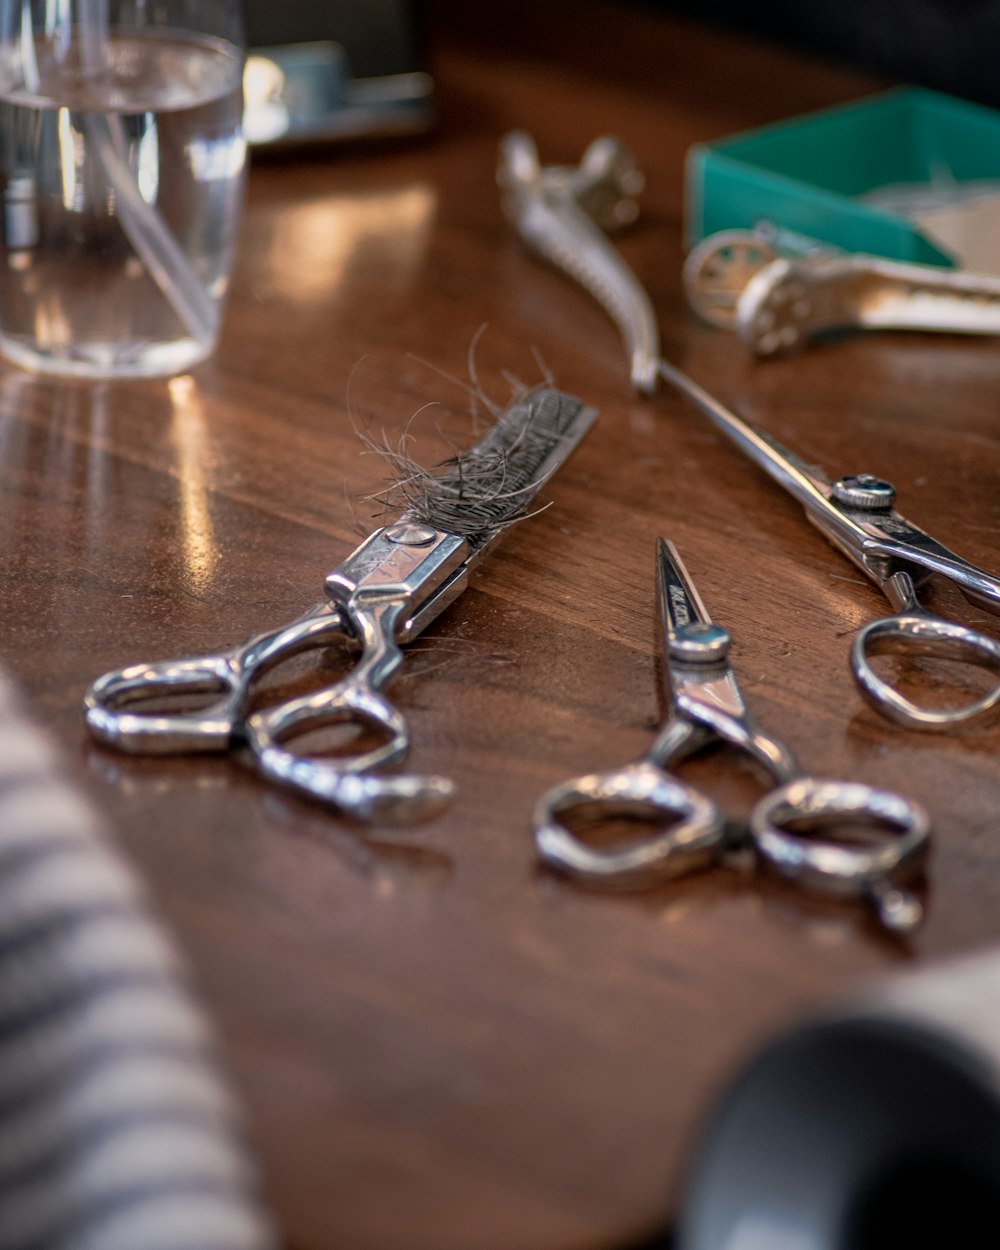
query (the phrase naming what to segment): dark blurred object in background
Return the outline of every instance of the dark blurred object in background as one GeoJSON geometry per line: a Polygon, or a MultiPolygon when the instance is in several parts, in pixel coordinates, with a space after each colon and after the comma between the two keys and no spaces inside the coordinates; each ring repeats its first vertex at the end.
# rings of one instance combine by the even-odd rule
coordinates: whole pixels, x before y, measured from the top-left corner
{"type": "Polygon", "coordinates": [[[244,0],[249,47],[259,47],[334,39],[345,48],[353,77],[372,78],[409,72],[418,67],[417,24],[413,4],[406,0],[293,0],[292,4],[278,0],[244,0]]]}
{"type": "Polygon", "coordinates": [[[245,0],[249,55],[245,88],[247,104],[246,131],[250,142],[259,146],[414,133],[427,129],[432,120],[432,82],[424,68],[415,4],[406,0],[254,0],[245,0]]]}
{"type": "Polygon", "coordinates": [[[842,0],[831,6],[806,0],[774,0],[768,5],[749,4],[739,0],[644,0],[657,7],[812,50],[839,61],[900,80],[941,90],[983,103],[1000,106],[1000,78],[996,64],[1000,38],[1000,0],[854,0],[842,0]]]}

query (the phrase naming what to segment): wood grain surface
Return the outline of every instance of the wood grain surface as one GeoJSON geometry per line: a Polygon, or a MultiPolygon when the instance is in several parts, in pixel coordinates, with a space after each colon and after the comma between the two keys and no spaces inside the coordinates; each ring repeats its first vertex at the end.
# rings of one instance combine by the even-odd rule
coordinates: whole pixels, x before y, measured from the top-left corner
{"type": "MultiPolygon", "coordinates": [[[[186,951],[244,1100],[270,1199],[291,1250],[592,1250],[633,1245],[669,1226],[698,1130],[718,1090],[765,1036],[806,1012],[893,970],[998,937],[1000,727],[936,737],[889,727],[862,706],[846,667],[850,634],[886,606],[787,500],[678,397],[635,398],[615,329],[585,296],[526,254],[501,216],[494,177],[498,139],[514,126],[532,131],[546,161],[575,162],[592,137],[615,132],[630,144],[647,176],[642,220],[620,244],[656,302],[668,355],[721,398],[831,471],[875,471],[896,481],[903,513],[978,564],[998,566],[1000,378],[995,340],[882,334],[840,339],[781,360],[755,363],[735,338],[698,323],[681,289],[683,160],[690,144],[862,94],[877,85],[821,63],[640,10],[595,1],[479,6],[436,0],[426,31],[439,91],[440,126],[424,141],[256,160],[223,346],[209,363],[170,383],[59,384],[0,367],[2,654],[35,713],[137,864],[186,951]],[[445,816],[416,830],[362,829],[266,786],[231,759],[138,761],[92,746],[82,730],[80,697],[95,675],[129,661],[208,651],[290,618],[320,598],[323,578],[371,527],[386,469],[362,448],[356,429],[415,434],[420,456],[439,459],[467,429],[471,372],[493,401],[544,374],[602,411],[597,427],[545,493],[552,506],[511,532],[455,606],[412,649],[394,693],[415,729],[414,767],[453,776],[461,795],[445,816]],[[660,719],[652,554],[658,533],[677,542],[714,616],[731,630],[742,688],[758,720],[793,747],[807,770],[900,788],[929,807],[936,830],[924,928],[907,948],[882,937],[865,915],[723,868],[643,894],[598,896],[537,870],[529,831],[533,802],[552,783],[640,755],[660,719]]],[[[691,775],[744,803],[754,789],[723,755],[691,775]]]]}

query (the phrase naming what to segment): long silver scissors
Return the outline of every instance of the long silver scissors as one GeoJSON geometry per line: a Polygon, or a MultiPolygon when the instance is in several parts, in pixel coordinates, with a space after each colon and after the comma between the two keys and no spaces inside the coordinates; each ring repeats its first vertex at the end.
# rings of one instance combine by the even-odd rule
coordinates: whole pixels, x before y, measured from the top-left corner
{"type": "Polygon", "coordinates": [[[644,886],[710,865],[748,840],[761,864],[783,877],[820,893],[870,902],[885,926],[898,932],[913,929],[921,919],[921,904],[904,885],[921,871],[928,845],[929,823],[922,808],[897,794],[858,783],[826,780],[801,774],[788,747],[761,729],[747,711],[728,658],[731,638],[723,628],[713,623],[674,546],[661,538],[657,545],[657,581],[668,717],[642,759],[613,771],[585,775],[555,787],[538,802],[535,814],[536,846],[544,862],[576,878],[602,884],[630,887],[644,886]],[[754,806],[747,824],[736,834],[713,799],[681,781],[671,770],[692,755],[719,743],[743,750],[776,786],[754,806]],[[663,827],[649,837],[609,849],[588,843],[572,825],[593,825],[616,816],[643,818],[663,827]],[[840,839],[824,830],[848,824],[864,836],[840,839]]]}
{"type": "Polygon", "coordinates": [[[988,635],[926,611],[917,594],[934,573],[951,581],[970,602],[1000,613],[1000,579],[955,554],[894,510],[895,492],[891,484],[867,472],[833,479],[730,411],[683,372],[661,357],[659,333],[651,303],[637,279],[604,235],[602,227],[615,217],[606,202],[615,197],[628,205],[628,218],[635,216],[629,186],[622,187],[620,170],[633,168],[620,144],[606,137],[591,145],[578,168],[589,176],[575,179],[562,167],[541,167],[531,138],[519,132],[506,137],[501,153],[500,177],[508,216],[527,243],[591,292],[619,327],[629,357],[633,387],[649,393],[660,377],[692,400],[729,439],[802,505],[809,520],[886,595],[894,611],[868,624],[857,633],[850,651],[850,668],[863,695],[876,710],[898,723],[924,730],[944,730],[994,714],[1000,701],[1000,643],[988,635]],[[956,706],[941,708],[922,707],[874,670],[871,659],[887,652],[958,660],[985,670],[993,679],[988,690],[956,706]],[[587,211],[591,200],[603,204],[602,216],[587,211]],[[580,198],[578,186],[585,185],[588,199],[580,198]]]}
{"type": "Polygon", "coordinates": [[[598,415],[574,398],[551,388],[539,388],[508,408],[474,447],[454,458],[440,474],[420,473],[409,486],[409,505],[394,523],[376,530],[326,578],[327,599],[294,622],[218,654],[132,665],[106,674],[92,684],[84,699],[86,722],[94,738],[125,753],[161,755],[248,748],[255,767],[264,776],[360,818],[411,821],[433,814],[453,795],[453,784],[441,776],[372,776],[403,759],[409,749],[409,732],[402,714],[380,693],[403,664],[402,646],[426,628],[467,586],[470,571],[512,522],[525,515],[538,491],[577,445],[598,415]],[[356,666],[341,680],[321,690],[248,714],[254,683],[265,670],[298,653],[344,639],[361,653],[356,666]],[[348,747],[332,758],[296,753],[286,743],[340,722],[375,733],[377,745],[348,747]],[[175,696],[208,696],[211,702],[194,710],[166,711],[161,704],[175,696]]]}

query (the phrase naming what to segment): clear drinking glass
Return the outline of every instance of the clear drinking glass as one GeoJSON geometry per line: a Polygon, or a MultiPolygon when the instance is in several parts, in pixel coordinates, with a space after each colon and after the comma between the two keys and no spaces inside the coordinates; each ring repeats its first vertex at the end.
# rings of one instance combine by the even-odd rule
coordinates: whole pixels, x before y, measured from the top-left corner
{"type": "Polygon", "coordinates": [[[179,372],[208,355],[215,346],[231,266],[242,197],[245,145],[242,133],[243,23],[238,0],[0,0],[0,351],[10,359],[33,370],[94,377],[149,376],[179,372]]]}

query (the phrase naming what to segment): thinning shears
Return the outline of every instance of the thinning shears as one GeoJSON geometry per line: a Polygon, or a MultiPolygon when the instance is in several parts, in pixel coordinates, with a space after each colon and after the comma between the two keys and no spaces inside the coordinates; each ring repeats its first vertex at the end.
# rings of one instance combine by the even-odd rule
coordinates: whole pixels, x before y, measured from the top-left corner
{"type": "Polygon", "coordinates": [[[651,393],[662,378],[694,402],[723,434],[804,506],[807,518],[884,593],[894,611],[863,626],[854,639],[850,654],[851,671],[863,695],[876,710],[899,724],[925,730],[945,730],[994,715],[1000,703],[1000,643],[987,634],[933,614],[922,607],[917,594],[935,573],[953,583],[970,602],[1000,613],[1000,578],[961,558],[895,511],[892,484],[866,472],[833,479],[728,409],[683,372],[661,357],[659,333],[649,297],[603,232],[610,224],[635,218],[635,166],[620,143],[606,137],[593,142],[576,170],[540,166],[531,138],[520,132],[505,137],[499,174],[508,215],[525,242],[587,289],[616,321],[628,354],[633,387],[651,393]],[[874,670],[872,659],[887,652],[966,662],[990,675],[989,689],[951,707],[924,707],[874,670]]]}
{"type": "Polygon", "coordinates": [[[377,529],[326,578],[326,599],[299,619],[220,654],[130,665],[98,678],[84,699],[87,728],[98,741],[125,753],[160,755],[248,748],[253,765],[263,776],[364,820],[412,821],[433,814],[451,797],[454,787],[446,777],[376,774],[402,760],[409,749],[409,732],[402,714],[381,693],[403,663],[401,647],[422,631],[467,588],[470,571],[512,523],[525,515],[540,489],[582,439],[598,414],[572,397],[548,387],[536,389],[506,409],[476,445],[447,462],[440,472],[416,471],[401,489],[410,503],[393,523],[377,529]],[[341,639],[361,652],[356,666],[341,680],[321,690],[250,713],[249,704],[256,680],[264,671],[302,651],[324,648],[341,639]],[[289,743],[340,722],[375,734],[376,745],[349,744],[332,758],[296,752],[289,743]],[[208,696],[209,703],[193,710],[164,711],[162,702],[176,696],[208,696]]]}
{"type": "Polygon", "coordinates": [[[759,863],[783,877],[817,892],[870,902],[885,927],[905,933],[921,921],[922,907],[905,885],[922,870],[929,841],[928,817],[918,805],[896,794],[859,783],[827,780],[801,774],[788,747],[761,729],[747,711],[729,660],[730,638],[725,629],[713,623],[673,544],[660,539],[657,545],[657,581],[668,717],[642,759],[612,771],[585,775],[555,787],[538,802],[535,814],[536,847],[544,862],[570,876],[598,884],[637,888],[705,867],[749,842],[759,863]],[[689,757],[720,743],[743,751],[776,786],[754,806],[749,818],[736,832],[712,798],[681,781],[672,770],[689,757]],[[596,825],[615,816],[641,818],[657,827],[651,836],[610,848],[595,846],[581,835],[580,825],[596,825]],[[838,840],[835,827],[847,825],[861,835],[838,840]]]}

